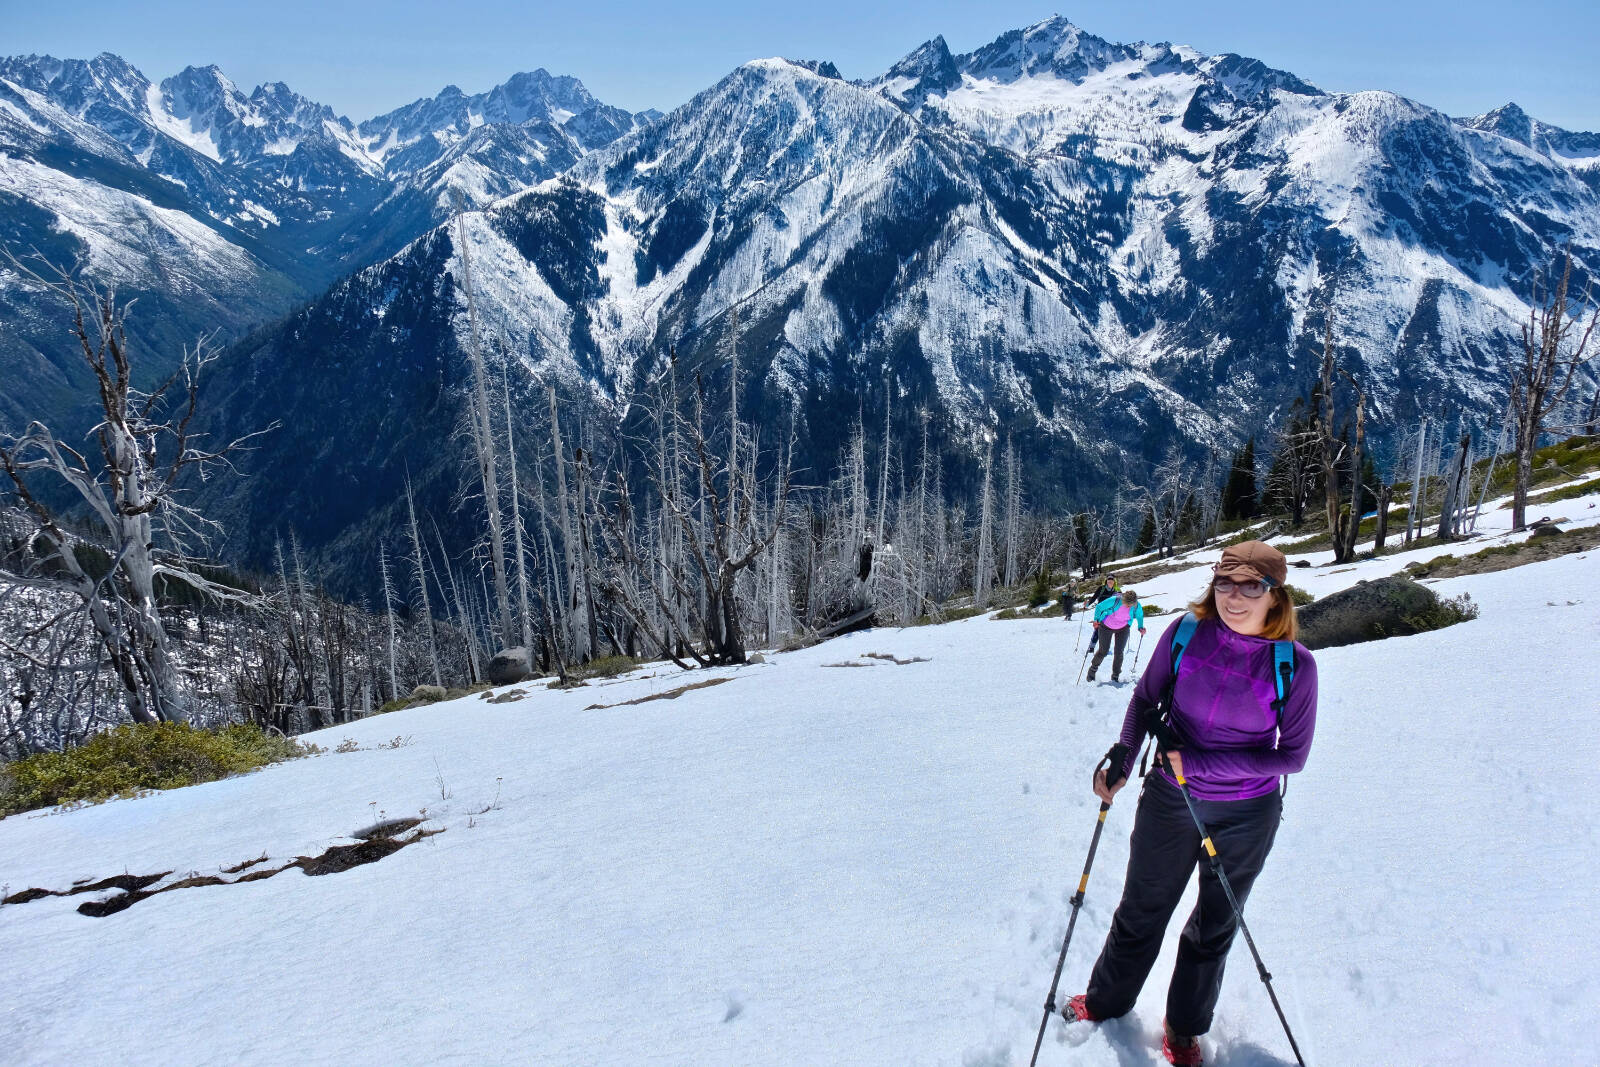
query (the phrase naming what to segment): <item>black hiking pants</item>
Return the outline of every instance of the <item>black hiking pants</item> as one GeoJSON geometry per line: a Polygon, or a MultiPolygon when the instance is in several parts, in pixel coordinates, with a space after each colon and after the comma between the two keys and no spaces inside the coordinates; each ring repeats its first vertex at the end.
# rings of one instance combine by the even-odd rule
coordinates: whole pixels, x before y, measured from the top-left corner
{"type": "Polygon", "coordinates": [[[1123,665],[1125,649],[1133,626],[1127,626],[1114,630],[1102,625],[1096,630],[1097,650],[1088,670],[1088,678],[1093,679],[1097,671],[1114,644],[1115,652],[1112,668],[1113,679],[1119,679],[1123,665]]]}
{"type": "MultiPolygon", "coordinates": [[[[1161,948],[1165,930],[1197,864],[1200,868],[1199,898],[1183,930],[1167,998],[1166,1018],[1175,1034],[1200,1035],[1210,1030],[1227,958],[1239,924],[1202,848],[1199,834],[1179,788],[1153,769],[1146,779],[1137,807],[1124,890],[1105,944],[1087,986],[1087,1005],[1100,1018],[1118,1018],[1132,1009],[1161,948]]],[[[1278,792],[1243,801],[1195,801],[1195,806],[1212,837],[1223,870],[1242,908],[1272,846],[1283,808],[1278,792]]]]}

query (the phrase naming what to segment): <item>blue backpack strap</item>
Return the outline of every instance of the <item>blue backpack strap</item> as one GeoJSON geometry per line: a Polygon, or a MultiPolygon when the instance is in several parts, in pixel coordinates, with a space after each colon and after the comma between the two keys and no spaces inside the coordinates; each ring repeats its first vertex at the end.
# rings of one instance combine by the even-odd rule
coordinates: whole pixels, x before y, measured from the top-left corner
{"type": "Polygon", "coordinates": [[[1296,654],[1293,641],[1279,640],[1274,642],[1274,663],[1273,674],[1277,697],[1272,706],[1276,714],[1280,730],[1285,707],[1291,691],[1293,677],[1296,667],[1296,654]]]}
{"type": "MultiPolygon", "coordinates": [[[[1194,613],[1186,611],[1178,623],[1170,645],[1172,673],[1161,695],[1159,704],[1146,712],[1156,719],[1165,720],[1171,715],[1178,669],[1185,650],[1197,628],[1199,620],[1194,613]]],[[[1141,756],[1140,769],[1141,777],[1146,773],[1146,758],[1150,749],[1146,745],[1145,754],[1141,756]]],[[[1151,728],[1147,730],[1154,739],[1155,729],[1151,728]]]]}
{"type": "Polygon", "coordinates": [[[1186,612],[1179,622],[1171,644],[1171,662],[1173,679],[1176,679],[1178,668],[1184,652],[1192,637],[1198,625],[1198,617],[1192,612],[1186,612]]]}
{"type": "MultiPolygon", "coordinates": [[[[1294,642],[1285,640],[1276,640],[1274,644],[1274,680],[1277,694],[1277,698],[1272,705],[1277,717],[1277,725],[1280,735],[1284,710],[1291,691],[1293,677],[1296,666],[1296,654],[1294,642]]],[[[1288,774],[1282,775],[1280,797],[1286,798],[1288,778],[1288,774]]]]}

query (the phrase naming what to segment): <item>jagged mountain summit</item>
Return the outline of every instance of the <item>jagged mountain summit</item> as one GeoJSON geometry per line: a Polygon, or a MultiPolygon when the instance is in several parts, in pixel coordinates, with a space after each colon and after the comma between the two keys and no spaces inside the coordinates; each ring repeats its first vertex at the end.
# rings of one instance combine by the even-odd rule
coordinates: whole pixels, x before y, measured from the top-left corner
{"type": "MultiPolygon", "coordinates": [[[[452,188],[478,207],[567,169],[581,156],[645,120],[598,102],[575,79],[524,73],[482,96],[467,98],[454,89],[360,125],[276,82],[245,93],[215,66],[191,67],[157,84],[114,54],[85,61],[38,56],[0,58],[0,244],[20,258],[39,252],[56,265],[77,264],[98,281],[143,296],[134,339],[151,353],[153,372],[201,332],[219,328],[224,339],[279,316],[352,270],[386,257],[448,216],[452,188]]],[[[0,396],[0,422],[58,414],[74,390],[76,358],[58,350],[56,310],[0,272],[0,370],[20,386],[0,396]]]]}
{"type": "Polygon", "coordinates": [[[1464,127],[1497,134],[1518,143],[1543,156],[1560,162],[1593,187],[1600,187],[1600,134],[1568,131],[1542,122],[1529,116],[1515,103],[1511,102],[1486,114],[1456,121],[1464,127]]]}
{"type": "MultiPolygon", "coordinates": [[[[781,425],[794,412],[810,469],[830,470],[847,426],[861,415],[879,425],[886,401],[903,437],[927,410],[960,476],[999,434],[1024,444],[1035,498],[1083,500],[1141,474],[1168,446],[1225,448],[1272,424],[1314,376],[1329,308],[1342,360],[1363,380],[1379,437],[1424,412],[1488,420],[1504,394],[1497,362],[1515,344],[1530,280],[1568,242],[1587,271],[1600,252],[1600,202],[1582,157],[1547,153],[1387,92],[1329,93],[1254,60],[1164,44],[1114,45],[1054,18],[957,57],[935,38],[876,79],[849,83],[829,63],[768,59],[747,63],[672,113],[586,155],[560,176],[467,218],[484,337],[507,347],[523,385],[550,379],[620,420],[675,346],[680,363],[713,371],[725,364],[731,310],[738,309],[744,411],[781,425]]],[[[398,339],[369,329],[395,313],[394,291],[420,294],[430,350],[404,353],[431,368],[430,403],[448,420],[467,319],[455,233],[442,230],[365,272],[237,358],[256,372],[314,382],[330,345],[343,375],[395,358],[398,339]]]]}

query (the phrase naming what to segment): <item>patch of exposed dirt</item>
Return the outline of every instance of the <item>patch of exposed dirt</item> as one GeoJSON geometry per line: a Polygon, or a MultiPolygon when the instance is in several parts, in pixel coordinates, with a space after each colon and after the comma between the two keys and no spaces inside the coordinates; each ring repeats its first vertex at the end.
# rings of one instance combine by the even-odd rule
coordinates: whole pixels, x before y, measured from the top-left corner
{"type": "MultiPolygon", "coordinates": [[[[7,897],[0,904],[20,904],[51,896],[67,896],[116,888],[122,892],[102,900],[83,902],[76,910],[89,917],[104,917],[124,910],[143,899],[180,889],[220,885],[230,885],[270,878],[291,868],[298,868],[310,877],[338,873],[382,859],[409,845],[444,831],[420,829],[421,819],[402,819],[383,822],[354,834],[360,840],[356,844],[332,846],[316,857],[301,857],[277,867],[252,871],[232,880],[218,876],[194,874],[152,890],[147,888],[169,877],[171,871],[145,876],[123,875],[92,882],[80,881],[64,892],[30,888],[7,897]]],[[[264,856],[223,869],[222,874],[237,874],[266,861],[264,856]]]]}
{"type": "Polygon", "coordinates": [[[25,903],[51,896],[68,896],[111,889],[117,889],[127,892],[136,892],[170,875],[171,871],[145,876],[134,876],[127,874],[94,881],[86,879],[75,882],[70,889],[62,891],[53,891],[40,888],[31,888],[6,897],[0,903],[8,905],[25,903]]]}
{"type": "Polygon", "coordinates": [[[864,658],[869,658],[877,660],[892,662],[896,665],[907,665],[922,662],[929,662],[929,658],[917,656],[902,660],[891,654],[886,654],[869,652],[862,654],[864,658]]]}
{"type": "Polygon", "coordinates": [[[614,704],[595,704],[588,706],[584,710],[603,710],[617,707],[637,705],[651,701],[675,699],[687,692],[723,684],[735,679],[723,677],[711,679],[686,685],[669,690],[614,704]]]}
{"type": "MultiPolygon", "coordinates": [[[[1121,585],[1126,588],[1141,582],[1147,582],[1156,578],[1194,568],[1197,564],[1191,560],[1185,560],[1180,557],[1177,561],[1162,561],[1121,569],[1107,569],[1105,573],[1115,576],[1121,585]]],[[[1185,551],[1199,551],[1193,549],[1185,551]]]]}

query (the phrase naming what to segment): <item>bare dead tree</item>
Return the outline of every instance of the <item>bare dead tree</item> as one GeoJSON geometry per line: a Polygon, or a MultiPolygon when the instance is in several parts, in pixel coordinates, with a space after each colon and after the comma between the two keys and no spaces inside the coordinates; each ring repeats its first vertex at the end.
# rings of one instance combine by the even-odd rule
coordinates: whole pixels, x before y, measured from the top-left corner
{"type": "Polygon", "coordinates": [[[1458,536],[1461,505],[1464,496],[1462,482],[1469,468],[1470,434],[1464,433],[1460,436],[1454,456],[1447,471],[1444,486],[1444,494],[1437,533],[1439,540],[1449,540],[1458,536]]]}
{"type": "Polygon", "coordinates": [[[1529,318],[1522,328],[1522,348],[1507,357],[1505,371],[1508,380],[1510,409],[1513,421],[1516,464],[1512,511],[1512,528],[1519,530],[1525,527],[1533,455],[1540,437],[1547,431],[1547,419],[1565,400],[1580,372],[1598,353],[1589,344],[1600,315],[1600,306],[1590,311],[1592,287],[1586,287],[1581,297],[1573,299],[1570,293],[1572,258],[1570,247],[1563,252],[1558,283],[1545,295],[1538,280],[1534,284],[1529,318]],[[1590,315],[1585,326],[1584,314],[1590,315]]]}
{"type": "Polygon", "coordinates": [[[983,471],[983,482],[980,500],[980,513],[977,554],[973,584],[975,606],[987,608],[995,569],[993,550],[993,445],[992,441],[986,443],[983,471]]]}
{"type": "Polygon", "coordinates": [[[1472,514],[1467,524],[1466,532],[1470,533],[1474,531],[1490,488],[1493,483],[1497,464],[1506,442],[1506,438],[1510,428],[1509,414],[1502,426],[1493,451],[1486,466],[1486,470],[1472,514]]]}
{"type": "Polygon", "coordinates": [[[433,625],[431,602],[428,589],[426,559],[416,514],[412,487],[407,477],[407,496],[409,527],[413,551],[412,560],[416,594],[418,599],[422,624],[426,627],[434,685],[442,685],[437,643],[433,625]]]}
{"type": "Polygon", "coordinates": [[[533,654],[532,632],[533,626],[530,608],[530,585],[526,563],[526,541],[520,501],[521,497],[520,478],[516,460],[515,437],[509,392],[509,371],[502,378],[504,410],[506,424],[508,463],[511,485],[513,547],[516,564],[519,612],[522,646],[530,660],[533,654]]]}
{"type": "Polygon", "coordinates": [[[1305,514],[1313,492],[1318,467],[1316,434],[1309,419],[1304,414],[1292,414],[1288,422],[1273,435],[1273,458],[1267,475],[1266,494],[1288,509],[1292,528],[1298,528],[1305,522],[1305,514]]]}
{"type": "Polygon", "coordinates": [[[1320,385],[1320,409],[1316,414],[1316,426],[1324,496],[1324,513],[1335,554],[1335,562],[1344,562],[1340,552],[1345,536],[1338,471],[1348,444],[1335,432],[1334,376],[1335,370],[1332,336],[1333,316],[1331,309],[1326,314],[1320,385]]]}
{"type": "Polygon", "coordinates": [[[503,648],[515,641],[512,623],[497,465],[497,448],[491,424],[486,371],[479,331],[466,228],[463,196],[458,189],[452,189],[462,267],[461,284],[467,299],[469,318],[468,352],[473,373],[473,389],[468,401],[471,432],[489,526],[489,544],[494,575],[498,621],[498,636],[503,648]]]}
{"type": "Polygon", "coordinates": [[[745,662],[745,648],[734,592],[738,575],[772,544],[782,527],[792,484],[793,429],[777,473],[776,506],[764,529],[758,523],[755,487],[730,473],[720,491],[717,482],[722,463],[702,431],[705,387],[697,377],[694,399],[695,418],[683,421],[683,429],[699,470],[699,503],[709,511],[709,521],[704,527],[695,521],[699,507],[690,507],[686,502],[663,497],[669,512],[683,531],[691,562],[698,572],[707,607],[704,615],[707,661],[713,663],[745,662]]]}
{"type": "Polygon", "coordinates": [[[29,538],[38,566],[0,571],[0,582],[70,594],[91,623],[107,662],[118,679],[128,714],[138,722],[185,720],[188,714],[180,676],[170,655],[160,595],[176,583],[215,601],[249,602],[250,595],[204,576],[197,554],[219,526],[182,501],[186,485],[232,466],[228,457],[265,431],[249,434],[216,448],[206,446],[195,425],[202,372],[216,358],[206,336],[184,351],[179,369],[151,393],[134,387],[125,324],[131,302],[118,302],[115,293],[66,276],[48,280],[13,261],[26,280],[59,295],[72,309],[71,339],[96,380],[100,421],[91,432],[97,448],[79,453],[41,422],[31,422],[20,436],[0,437],[0,461],[12,494],[34,523],[29,538]],[[88,516],[89,534],[78,537],[63,528],[36,488],[48,481],[69,490],[88,516]],[[95,574],[84,552],[90,548],[105,552],[111,563],[103,575],[95,574]]]}
{"type": "Polygon", "coordinates": [[[1013,438],[1008,434],[1004,463],[1006,474],[1005,507],[1005,525],[1006,547],[1003,583],[1008,587],[1016,586],[1021,577],[1019,570],[1021,529],[1023,518],[1023,498],[1019,465],[1013,438]]]}
{"type": "MultiPolygon", "coordinates": [[[[1354,559],[1361,524],[1362,460],[1365,437],[1366,393],[1350,372],[1342,367],[1338,371],[1348,382],[1355,395],[1354,429],[1350,461],[1350,484],[1348,512],[1341,512],[1338,505],[1337,475],[1332,468],[1325,475],[1334,497],[1333,521],[1330,526],[1335,562],[1344,563],[1354,559]]],[[[1325,379],[1331,363],[1331,346],[1325,353],[1325,379]]],[[[1324,399],[1325,410],[1331,418],[1331,399],[1324,399]]]]}
{"type": "Polygon", "coordinates": [[[394,615],[395,592],[389,574],[385,547],[380,543],[379,554],[381,585],[381,594],[383,598],[383,613],[387,622],[388,636],[388,665],[391,701],[399,698],[396,665],[397,636],[394,615]]]}
{"type": "MultiPolygon", "coordinates": [[[[1174,555],[1178,530],[1183,516],[1193,499],[1196,488],[1189,463],[1178,446],[1172,445],[1152,472],[1145,487],[1145,508],[1152,517],[1158,558],[1168,558],[1174,555]]],[[[1110,541],[1119,525],[1115,517],[1099,520],[1096,526],[1097,535],[1110,541]]],[[[1117,551],[1115,544],[1108,543],[1098,552],[1117,551]]]]}
{"type": "Polygon", "coordinates": [[[592,605],[586,595],[588,584],[585,579],[584,562],[579,546],[579,525],[582,517],[574,518],[572,498],[568,490],[565,449],[562,440],[555,389],[553,383],[547,387],[557,489],[558,528],[560,532],[565,563],[565,594],[568,598],[564,607],[567,648],[571,659],[580,662],[588,660],[593,654],[591,615],[592,605]]]}

